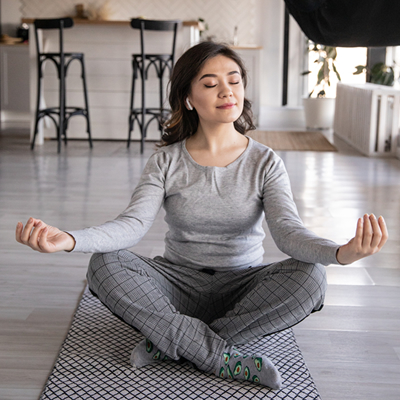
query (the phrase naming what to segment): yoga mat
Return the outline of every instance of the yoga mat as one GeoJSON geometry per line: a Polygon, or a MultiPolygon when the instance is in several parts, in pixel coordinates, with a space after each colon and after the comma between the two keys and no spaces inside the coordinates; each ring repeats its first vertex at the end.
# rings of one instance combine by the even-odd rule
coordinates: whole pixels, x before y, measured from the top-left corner
{"type": "Polygon", "coordinates": [[[238,346],[238,350],[245,353],[263,353],[270,357],[278,368],[283,378],[283,389],[274,390],[247,382],[220,379],[211,374],[205,374],[186,364],[178,364],[174,362],[162,362],[138,369],[133,369],[129,362],[130,353],[137,343],[143,339],[142,335],[116,317],[95,297],[86,288],[76,312],[70,329],[39,400],[64,400],[85,399],[89,400],[172,399],[281,399],[320,399],[317,389],[308,370],[294,336],[292,329],[285,330],[249,344],[238,346]]]}

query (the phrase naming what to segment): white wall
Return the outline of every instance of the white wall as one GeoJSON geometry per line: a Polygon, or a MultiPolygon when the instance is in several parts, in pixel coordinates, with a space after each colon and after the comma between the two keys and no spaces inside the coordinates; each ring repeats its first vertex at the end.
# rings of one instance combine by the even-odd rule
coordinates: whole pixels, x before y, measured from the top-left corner
{"type": "Polygon", "coordinates": [[[1,0],[1,16],[2,34],[8,34],[9,36],[16,37],[16,31],[21,22],[21,16],[22,16],[20,8],[21,5],[19,0],[1,0]]]}
{"type": "Polygon", "coordinates": [[[300,74],[304,69],[304,61],[303,46],[305,38],[294,19],[290,17],[289,42],[289,64],[288,87],[288,105],[282,108],[283,52],[284,28],[284,17],[285,5],[283,0],[257,0],[257,10],[259,31],[257,31],[259,44],[263,46],[261,76],[260,82],[261,106],[259,122],[260,128],[267,129],[304,129],[305,123],[301,101],[307,82],[300,74]]]}

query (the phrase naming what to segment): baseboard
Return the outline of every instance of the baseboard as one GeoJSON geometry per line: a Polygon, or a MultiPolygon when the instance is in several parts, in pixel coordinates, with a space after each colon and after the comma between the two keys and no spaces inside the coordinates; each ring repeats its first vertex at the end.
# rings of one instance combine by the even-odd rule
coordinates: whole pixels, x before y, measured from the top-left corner
{"type": "Polygon", "coordinates": [[[28,112],[22,112],[2,110],[0,114],[1,122],[3,128],[28,129],[30,128],[31,118],[31,114],[28,112]]]}

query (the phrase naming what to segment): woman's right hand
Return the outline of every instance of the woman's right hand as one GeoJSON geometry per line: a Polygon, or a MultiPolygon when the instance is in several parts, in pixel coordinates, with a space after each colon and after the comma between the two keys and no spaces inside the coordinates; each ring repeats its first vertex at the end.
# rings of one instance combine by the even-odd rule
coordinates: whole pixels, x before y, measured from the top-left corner
{"type": "Polygon", "coordinates": [[[44,253],[51,253],[61,251],[72,251],[75,246],[75,241],[73,237],[67,233],[62,231],[55,227],[46,224],[39,219],[29,218],[25,226],[19,221],[16,227],[16,240],[20,243],[28,246],[37,251],[44,253]]]}

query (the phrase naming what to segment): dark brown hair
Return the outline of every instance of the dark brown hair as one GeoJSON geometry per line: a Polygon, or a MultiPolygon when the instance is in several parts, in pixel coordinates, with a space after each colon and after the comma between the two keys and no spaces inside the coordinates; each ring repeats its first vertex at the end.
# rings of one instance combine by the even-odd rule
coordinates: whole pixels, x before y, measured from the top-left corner
{"type": "MultiPolygon", "coordinates": [[[[196,132],[198,127],[199,119],[196,110],[190,111],[186,108],[184,104],[187,97],[190,93],[192,81],[198,74],[206,61],[218,55],[222,55],[231,59],[239,66],[244,86],[245,88],[247,84],[247,73],[245,69],[244,64],[239,55],[226,45],[208,41],[206,41],[192,47],[181,56],[176,63],[173,69],[170,81],[170,88],[169,101],[172,113],[170,118],[165,122],[162,138],[161,146],[169,145],[183,140],[196,132]]],[[[239,119],[234,122],[235,129],[243,135],[249,130],[255,129],[250,101],[245,98],[244,103],[243,111],[239,119]]]]}

